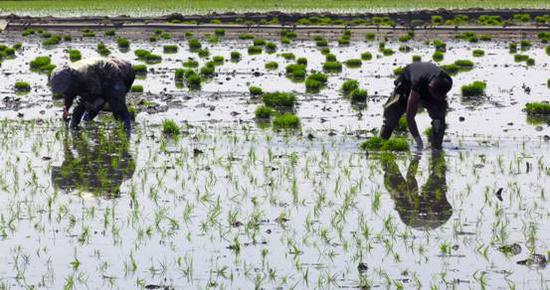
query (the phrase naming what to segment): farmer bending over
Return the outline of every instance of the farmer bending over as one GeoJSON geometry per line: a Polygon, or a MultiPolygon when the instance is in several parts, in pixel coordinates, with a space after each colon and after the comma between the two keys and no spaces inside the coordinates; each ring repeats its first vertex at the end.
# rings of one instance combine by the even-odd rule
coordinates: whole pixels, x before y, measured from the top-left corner
{"type": "Polygon", "coordinates": [[[384,106],[384,119],[380,134],[380,138],[389,139],[401,116],[405,113],[409,130],[414,138],[419,149],[423,149],[423,142],[420,136],[415,119],[419,103],[427,109],[429,115],[432,120],[432,128],[430,139],[433,148],[437,149],[441,149],[445,128],[445,117],[448,106],[446,98],[446,94],[451,88],[453,83],[451,77],[435,64],[428,62],[416,62],[406,66],[403,72],[394,82],[395,88],[392,94],[384,106]]]}
{"type": "Polygon", "coordinates": [[[123,121],[126,131],[130,132],[131,128],[130,115],[126,103],[125,97],[132,85],[135,78],[135,74],[130,63],[124,60],[112,57],[107,58],[92,58],[76,62],[70,65],[60,67],[53,71],[51,78],[51,87],[53,95],[60,95],[64,100],[63,120],[68,120],[69,110],[77,96],[79,97],[70,122],[70,128],[77,128],[81,120],[90,121],[95,118],[106,102],[109,104],[115,118],[123,121]]]}

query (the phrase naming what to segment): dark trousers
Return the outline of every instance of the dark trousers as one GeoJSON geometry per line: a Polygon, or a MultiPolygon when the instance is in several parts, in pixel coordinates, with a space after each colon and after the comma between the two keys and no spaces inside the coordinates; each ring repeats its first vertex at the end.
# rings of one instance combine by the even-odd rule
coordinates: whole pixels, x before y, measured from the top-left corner
{"type": "MultiPolygon", "coordinates": [[[[398,79],[396,82],[396,86],[392,94],[384,105],[383,124],[380,133],[380,137],[384,139],[389,139],[393,131],[397,125],[401,117],[406,111],[408,96],[410,90],[403,86],[398,79]]],[[[445,118],[448,106],[447,101],[440,101],[423,98],[421,96],[420,104],[427,110],[429,115],[432,120],[432,130],[429,138],[433,148],[439,149],[442,147],[442,143],[446,127],[445,122],[445,118]]]]}

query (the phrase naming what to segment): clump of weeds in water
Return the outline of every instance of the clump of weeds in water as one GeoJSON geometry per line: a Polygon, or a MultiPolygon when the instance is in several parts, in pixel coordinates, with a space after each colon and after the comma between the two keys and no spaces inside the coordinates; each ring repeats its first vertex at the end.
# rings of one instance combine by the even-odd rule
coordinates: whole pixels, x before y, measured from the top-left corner
{"type": "Polygon", "coordinates": [[[279,65],[277,62],[273,61],[269,62],[268,61],[265,65],[265,68],[268,70],[274,70],[278,69],[279,65]]]}
{"type": "Polygon", "coordinates": [[[300,121],[299,117],[293,114],[287,113],[284,114],[276,116],[274,120],[273,121],[273,127],[276,129],[298,129],[300,126],[300,121]]]}
{"type": "Polygon", "coordinates": [[[472,55],[475,57],[483,57],[485,55],[485,51],[481,49],[475,49],[474,51],[473,49],[472,55]]]}
{"type": "Polygon", "coordinates": [[[444,57],[444,53],[441,51],[435,51],[432,56],[432,59],[437,62],[438,62],[442,61],[444,57]]]}
{"type": "Polygon", "coordinates": [[[398,137],[393,137],[386,140],[379,137],[372,137],[366,141],[361,144],[361,148],[364,150],[381,151],[409,151],[409,144],[406,138],[398,137]]]}
{"type": "Polygon", "coordinates": [[[106,46],[103,42],[101,42],[97,44],[97,49],[98,53],[102,56],[107,56],[111,54],[111,52],[106,46]]]}
{"type": "Polygon", "coordinates": [[[255,117],[258,119],[266,120],[277,114],[276,110],[274,110],[274,109],[264,105],[262,105],[255,110],[255,117]]]}
{"type": "Polygon", "coordinates": [[[50,74],[56,66],[55,65],[51,63],[51,58],[47,56],[39,56],[30,62],[30,67],[31,71],[50,74]]]}
{"type": "Polygon", "coordinates": [[[340,62],[336,61],[328,61],[323,64],[323,70],[327,72],[334,73],[338,73],[342,71],[342,65],[340,62]]]}
{"type": "Polygon", "coordinates": [[[306,92],[314,93],[315,92],[319,92],[322,88],[326,86],[328,79],[328,78],[325,74],[321,73],[313,73],[306,78],[305,82],[306,88],[306,92]]]}
{"type": "Polygon", "coordinates": [[[134,53],[138,59],[139,60],[146,62],[148,64],[156,64],[162,62],[162,57],[159,55],[154,54],[147,50],[142,49],[138,49],[134,51],[134,53]]]}
{"type": "Polygon", "coordinates": [[[132,69],[133,67],[134,72],[138,78],[145,78],[147,74],[147,66],[143,64],[139,64],[137,65],[133,65],[132,69]]]}
{"type": "Polygon", "coordinates": [[[306,73],[306,65],[302,64],[291,64],[286,66],[286,73],[287,77],[295,81],[302,81],[305,79],[306,73]]]}
{"type": "Polygon", "coordinates": [[[249,92],[251,95],[252,96],[257,97],[255,96],[259,96],[263,94],[263,89],[259,87],[255,86],[251,86],[250,88],[249,86],[249,92]]]}
{"type": "Polygon", "coordinates": [[[123,51],[128,51],[130,48],[130,41],[126,38],[120,37],[118,38],[117,39],[117,44],[120,50],[123,51]]]}
{"type": "Polygon", "coordinates": [[[254,55],[261,54],[263,50],[264,49],[260,46],[253,45],[253,46],[248,47],[248,51],[247,49],[249,55],[254,55]]]}
{"type": "Polygon", "coordinates": [[[550,103],[544,102],[532,102],[530,103],[526,103],[525,106],[525,110],[528,114],[543,115],[550,115],[550,103]]]}
{"type": "Polygon", "coordinates": [[[372,60],[372,53],[370,52],[364,52],[361,54],[361,58],[363,61],[367,61],[372,60]]]}
{"type": "Polygon", "coordinates": [[[167,54],[171,54],[179,52],[178,51],[178,45],[167,45],[163,46],[163,52],[167,54]]]}
{"type": "Polygon", "coordinates": [[[295,95],[291,93],[281,92],[273,92],[271,93],[265,93],[262,98],[262,100],[266,106],[277,108],[289,109],[293,108],[296,102],[296,97],[295,95]]]}
{"type": "Polygon", "coordinates": [[[421,58],[422,59],[420,55],[413,55],[412,57],[412,61],[415,62],[421,62],[421,58]]]}
{"type": "Polygon", "coordinates": [[[78,50],[74,49],[70,49],[68,52],[69,54],[69,58],[71,62],[75,62],[81,60],[82,58],[81,52],[78,50]]]}
{"type": "Polygon", "coordinates": [[[366,102],[367,96],[368,96],[368,92],[366,90],[360,89],[355,89],[351,94],[351,98],[352,102],[357,103],[362,103],[366,102]]]}
{"type": "Polygon", "coordinates": [[[15,91],[19,93],[26,93],[30,91],[31,89],[30,83],[22,81],[17,81],[14,86],[15,91]]]}
{"type": "Polygon", "coordinates": [[[181,134],[180,133],[180,128],[176,123],[175,121],[168,119],[167,120],[163,120],[162,125],[162,132],[167,135],[173,136],[181,134]]]}
{"type": "Polygon", "coordinates": [[[341,92],[342,92],[344,96],[349,96],[354,90],[359,89],[359,82],[356,80],[346,80],[341,86],[341,92]]]}
{"type": "Polygon", "coordinates": [[[195,71],[191,69],[177,69],[175,73],[175,77],[176,83],[186,81],[189,88],[194,89],[200,89],[202,81],[202,79],[200,75],[195,71]]]}
{"type": "Polygon", "coordinates": [[[141,85],[133,85],[131,88],[131,92],[142,93],[144,90],[143,86],[141,85]]]}
{"type": "Polygon", "coordinates": [[[182,66],[188,68],[197,68],[199,66],[199,62],[193,59],[194,58],[189,58],[188,60],[182,63],[182,66]]]}
{"type": "Polygon", "coordinates": [[[230,58],[232,62],[238,62],[240,61],[242,57],[240,52],[236,51],[232,51],[230,54],[230,58]]]}
{"type": "Polygon", "coordinates": [[[358,68],[362,66],[362,60],[360,59],[348,59],[350,60],[346,60],[345,63],[348,68],[358,68]]]}
{"type": "Polygon", "coordinates": [[[485,93],[486,85],[487,87],[486,82],[482,81],[476,81],[472,83],[467,85],[462,86],[461,89],[462,95],[466,97],[479,96],[484,95],[485,93]]]}

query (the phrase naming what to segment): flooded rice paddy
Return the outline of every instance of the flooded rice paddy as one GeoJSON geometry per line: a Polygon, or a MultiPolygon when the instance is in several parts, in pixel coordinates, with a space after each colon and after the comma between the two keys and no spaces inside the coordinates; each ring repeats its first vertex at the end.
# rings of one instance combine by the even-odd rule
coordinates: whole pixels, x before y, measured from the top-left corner
{"type": "MultiPolygon", "coordinates": [[[[340,61],[358,57],[368,50],[374,57],[355,70],[344,66],[341,73],[329,75],[327,87],[314,94],[306,93],[304,84],[285,77],[285,66],[296,61],[281,58],[282,51],[308,58],[308,71],[321,70],[325,59],[313,41],[296,41],[286,46],[277,41],[277,53],[248,55],[249,40],[222,39],[216,44],[206,44],[212,56],[221,55],[227,60],[216,68],[216,74],[197,91],[175,85],[174,72],[191,56],[202,65],[208,61],[189,51],[186,40],[164,41],[180,46],[177,54],[163,54],[162,45],[134,39],[129,52],[119,52],[114,40],[103,39],[114,55],[138,62],[132,51],[142,48],[163,56],[163,62],[150,66],[146,77],[135,81],[144,87],[145,93],[131,93],[127,99],[138,108],[134,133],[128,138],[107,114],[81,130],[69,131],[61,120],[61,104],[51,100],[46,75],[30,72],[28,63],[38,55],[49,55],[57,66],[69,62],[66,49],[79,49],[84,57],[96,56],[97,39],[78,39],[45,49],[36,38],[13,38],[0,41],[7,44],[24,43],[15,58],[2,62],[0,89],[0,238],[0,289],[24,288],[59,289],[109,288],[122,289],[228,289],[439,288],[546,289],[550,276],[547,261],[550,249],[550,207],[547,196],[550,183],[550,128],[547,120],[532,120],[522,111],[526,102],[548,100],[548,56],[539,42],[523,53],[536,60],[533,66],[515,62],[506,41],[476,42],[449,41],[442,65],[464,58],[474,61],[474,69],[456,74],[449,98],[448,131],[442,152],[378,153],[361,151],[359,144],[377,131],[382,121],[382,104],[393,88],[393,69],[410,63],[413,54],[429,60],[435,49],[420,39],[410,42],[411,52],[398,52],[399,42],[386,42],[396,53],[387,57],[378,52],[379,42],[352,41],[350,47],[329,42],[330,51],[340,61]],[[294,112],[301,118],[301,130],[279,131],[257,124],[253,113],[261,102],[249,94],[249,86],[259,86],[266,92],[279,91],[294,92],[299,100],[294,112]],[[340,85],[347,79],[355,79],[370,93],[366,103],[358,107],[340,94],[340,85]],[[477,80],[487,81],[486,96],[472,99],[463,98],[459,87],[477,80]],[[159,125],[167,118],[182,126],[179,136],[166,136],[159,125]],[[12,88],[16,81],[28,81],[32,88],[28,94],[16,94],[12,88]],[[263,67],[269,61],[279,62],[279,68],[270,72],[263,67]],[[230,51],[240,51],[242,60],[230,62],[230,51]],[[485,57],[472,57],[472,49],[484,49],[485,57]]],[[[430,124],[426,112],[418,115],[421,132],[430,124]]]]}

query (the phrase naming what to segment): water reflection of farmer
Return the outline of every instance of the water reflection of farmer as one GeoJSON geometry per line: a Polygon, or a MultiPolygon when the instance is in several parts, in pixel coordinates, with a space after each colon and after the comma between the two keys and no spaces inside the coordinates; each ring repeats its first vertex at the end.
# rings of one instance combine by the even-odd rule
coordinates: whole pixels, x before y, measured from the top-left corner
{"type": "Polygon", "coordinates": [[[409,226],[420,229],[435,229],[446,223],[452,215],[452,208],[447,200],[446,195],[447,190],[446,183],[446,173],[445,158],[442,152],[433,151],[429,163],[429,176],[424,186],[419,189],[415,176],[419,165],[420,156],[415,156],[409,165],[406,176],[406,178],[403,177],[395,161],[395,156],[385,156],[389,158],[383,158],[384,180],[384,184],[395,203],[395,207],[403,223],[409,226]]]}
{"type": "Polygon", "coordinates": [[[66,137],[64,141],[64,160],[61,166],[54,166],[52,170],[52,179],[54,186],[66,191],[78,190],[109,198],[118,197],[120,187],[123,181],[131,178],[135,170],[135,163],[133,158],[129,151],[128,141],[123,137],[99,129],[95,130],[82,132],[76,131],[72,132],[72,138],[66,137]]]}

